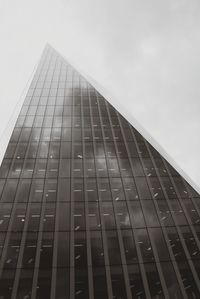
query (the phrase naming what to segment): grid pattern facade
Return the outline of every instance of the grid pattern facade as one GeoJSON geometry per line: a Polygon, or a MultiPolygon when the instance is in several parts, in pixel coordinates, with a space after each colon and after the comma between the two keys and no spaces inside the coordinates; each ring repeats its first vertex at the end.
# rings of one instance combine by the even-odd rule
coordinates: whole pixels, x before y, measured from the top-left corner
{"type": "Polygon", "coordinates": [[[200,197],[151,145],[74,69],[51,47],[47,45],[26,97],[5,154],[0,170],[0,299],[68,299],[123,299],[200,298],[200,197]]]}

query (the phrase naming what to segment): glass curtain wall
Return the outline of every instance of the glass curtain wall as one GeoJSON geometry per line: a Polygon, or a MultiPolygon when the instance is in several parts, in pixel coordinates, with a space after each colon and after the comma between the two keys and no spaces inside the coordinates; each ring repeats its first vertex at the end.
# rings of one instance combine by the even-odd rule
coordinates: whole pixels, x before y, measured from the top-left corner
{"type": "Polygon", "coordinates": [[[9,142],[0,170],[0,299],[7,299],[137,299],[165,299],[200,298],[200,196],[152,146],[107,102],[105,98],[51,47],[47,45],[29,89],[9,142]]]}

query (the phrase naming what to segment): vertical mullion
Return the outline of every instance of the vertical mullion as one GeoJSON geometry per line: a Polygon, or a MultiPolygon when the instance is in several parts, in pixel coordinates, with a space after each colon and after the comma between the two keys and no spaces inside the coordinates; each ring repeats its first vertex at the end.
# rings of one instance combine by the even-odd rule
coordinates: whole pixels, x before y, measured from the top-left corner
{"type": "MultiPolygon", "coordinates": [[[[23,228],[21,241],[20,246],[20,250],[17,263],[14,281],[13,286],[12,294],[11,298],[13,299],[16,297],[18,285],[20,277],[21,269],[21,265],[23,257],[24,251],[25,242],[27,234],[28,234],[27,230],[29,217],[30,209],[29,201],[27,201],[26,204],[26,210],[24,227],[23,228]]],[[[16,211],[15,210],[16,206],[17,208],[18,203],[15,202],[14,201],[12,210],[16,211]]],[[[42,59],[41,61],[42,65],[42,69],[43,69],[46,63],[46,57],[43,58],[45,59],[42,64],[42,59]]],[[[13,221],[13,219],[12,215],[14,212],[11,214],[11,220],[9,224],[12,225],[13,221]]],[[[31,191],[32,180],[31,181],[29,192],[29,196],[31,191]]],[[[38,77],[37,81],[38,83],[40,76],[41,75],[38,75],[38,77]]],[[[32,106],[31,105],[31,102],[30,102],[28,107],[32,106]]],[[[30,142],[30,136],[29,138],[29,142],[27,144],[31,143],[30,142]]],[[[35,121],[36,116],[36,112],[34,118],[35,121]]],[[[17,145],[20,143],[18,139],[17,145]]],[[[26,157],[26,156],[25,156],[24,161],[25,163],[26,157]]],[[[34,159],[35,161],[36,164],[36,159],[34,159]]],[[[33,130],[33,126],[32,124],[32,128],[33,130]]],[[[19,187],[19,183],[18,181],[18,185],[19,187]]],[[[34,91],[36,88],[35,86],[34,91]]],[[[24,105],[23,103],[23,105],[22,108],[24,105]]],[[[33,123],[34,125],[34,120],[33,123]]],[[[20,177],[19,180],[20,182],[20,177]]],[[[36,84],[37,87],[37,83],[36,84]]]]}
{"type": "MultiPolygon", "coordinates": [[[[75,272],[74,253],[75,249],[74,226],[74,199],[72,198],[74,182],[73,170],[72,168],[74,156],[73,155],[73,150],[74,136],[73,132],[74,130],[74,112],[75,108],[74,103],[75,103],[74,98],[74,91],[73,78],[72,81],[72,106],[71,113],[72,111],[71,118],[71,164],[70,170],[71,174],[71,210],[70,233],[70,299],[74,299],[75,297],[75,272]]],[[[70,70],[71,72],[71,67],[70,70]]],[[[69,68],[68,71],[69,73],[69,68]]],[[[67,75],[68,77],[68,72],[67,75]]]]}
{"type": "MultiPolygon", "coordinates": [[[[117,210],[115,205],[113,202],[113,205],[115,217],[116,222],[118,239],[119,243],[120,253],[122,264],[123,271],[125,284],[127,296],[128,299],[131,299],[132,297],[129,281],[127,266],[126,261],[124,250],[123,242],[122,237],[120,226],[117,219],[116,218],[117,210]]],[[[117,158],[118,164],[119,166],[119,155],[117,151],[116,141],[114,137],[114,135],[112,123],[110,113],[108,108],[108,104],[106,102],[106,107],[108,115],[110,125],[113,138],[113,141],[115,146],[117,158]]],[[[101,122],[102,125],[102,120],[101,118],[102,116],[100,111],[99,110],[101,122]]],[[[104,133],[103,131],[103,135],[104,137],[104,133]]],[[[106,160],[107,162],[107,158],[106,156],[106,160]]],[[[110,188],[111,190],[111,186],[110,184],[110,188]]],[[[104,146],[105,148],[105,143],[104,146]]],[[[121,173],[120,176],[121,178],[121,173]]]]}
{"type": "MultiPolygon", "coordinates": [[[[31,299],[35,299],[37,290],[37,284],[39,271],[40,253],[42,243],[43,231],[43,222],[45,210],[46,203],[46,199],[43,193],[43,199],[41,207],[40,215],[40,219],[39,228],[37,245],[36,254],[35,265],[33,277],[32,292],[31,299]]],[[[56,68],[57,61],[57,57],[55,60],[54,70],[52,74],[51,82],[51,84],[53,80],[53,76],[56,68]]],[[[44,178],[45,184],[44,182],[44,187],[45,189],[46,180],[46,173],[44,178]]],[[[45,112],[47,110],[48,102],[47,100],[45,112]]],[[[46,169],[47,170],[48,163],[48,159],[47,158],[46,169]]],[[[53,122],[51,125],[51,131],[52,129],[53,122]]],[[[54,55],[52,55],[51,60],[53,56],[54,55]]],[[[50,89],[49,87],[49,91],[50,93],[50,89]]],[[[47,73],[48,75],[48,72],[47,73]]],[[[44,116],[45,118],[45,115],[44,116]]]]}
{"type": "MultiPolygon", "coordinates": [[[[108,254],[107,240],[104,223],[103,218],[103,209],[101,201],[99,199],[99,213],[101,224],[102,240],[103,244],[104,256],[105,267],[107,284],[108,298],[108,299],[112,299],[113,298],[112,285],[111,279],[110,266],[108,254]]],[[[94,151],[94,157],[95,172],[96,170],[96,156],[97,158],[95,145],[94,138],[95,136],[93,127],[92,116],[92,110],[91,106],[90,91],[89,94],[89,102],[90,118],[91,122],[92,138],[93,145],[94,151]]],[[[99,188],[99,179],[98,172],[96,172],[97,186],[98,199],[99,197],[100,199],[99,188]]],[[[101,126],[101,129],[103,132],[102,128],[101,126]]]]}
{"type": "Polygon", "coordinates": [[[91,253],[91,243],[89,226],[88,217],[89,211],[88,202],[86,194],[86,177],[85,150],[85,145],[84,147],[85,142],[83,137],[84,135],[84,123],[83,116],[84,118],[83,111],[83,107],[82,92],[82,88],[80,84],[81,94],[81,134],[82,138],[81,143],[82,141],[83,159],[83,173],[84,189],[84,193],[85,203],[84,201],[85,212],[86,236],[87,254],[88,274],[89,297],[91,299],[95,298],[94,297],[93,278],[92,260],[91,253]]]}
{"type": "MultiPolygon", "coordinates": [[[[150,292],[146,275],[146,271],[145,270],[142,256],[141,252],[136,236],[136,229],[133,228],[133,234],[136,247],[137,255],[138,255],[139,265],[141,273],[142,279],[144,286],[144,290],[147,298],[151,298],[151,296],[150,292]]],[[[118,118],[118,119],[121,131],[124,141],[125,146],[128,153],[128,147],[126,143],[126,139],[125,135],[121,121],[121,119],[117,112],[118,118]]],[[[130,200],[126,200],[129,212],[130,214],[131,208],[129,201],[130,200]]],[[[132,165],[130,162],[131,168],[132,170],[132,165]]],[[[137,189],[137,185],[135,183],[136,187],[137,189]]],[[[143,211],[142,212],[143,214],[143,211]]],[[[144,218],[145,220],[145,217],[144,218]]]]}
{"type": "MultiPolygon", "coordinates": [[[[171,249],[170,244],[167,237],[165,229],[165,226],[161,226],[162,228],[163,233],[168,249],[171,258],[171,262],[172,264],[177,278],[183,298],[187,298],[187,294],[186,294],[182,280],[180,274],[178,267],[173,256],[172,250],[171,249]]],[[[151,161],[154,166],[157,176],[159,182],[162,188],[162,190],[164,194],[165,199],[171,211],[172,209],[172,208],[169,200],[164,187],[158,171],[154,161],[154,159],[150,150],[148,144],[145,139],[144,142],[145,143],[149,153],[151,160],[151,161]]],[[[181,234],[180,236],[180,231],[178,226],[176,226],[177,231],[180,237],[180,240],[184,249],[186,249],[185,244],[183,244],[181,234]]],[[[175,218],[173,214],[171,214],[171,215],[174,221],[175,224],[176,222],[175,218]]],[[[187,257],[187,254],[186,255],[187,257]]]]}
{"type": "MultiPolygon", "coordinates": [[[[51,292],[51,296],[50,294],[51,299],[54,299],[56,294],[56,283],[57,265],[57,258],[58,240],[58,228],[59,210],[59,203],[56,199],[55,214],[54,234],[53,247],[52,268],[52,273],[51,292]]],[[[53,117],[52,126],[54,123],[55,113],[57,100],[59,85],[59,81],[58,79],[58,84],[57,88],[55,105],[54,106],[54,113],[53,117]]],[[[61,148],[61,140],[60,138],[59,145],[59,163],[61,158],[61,156],[60,158],[61,148]]],[[[61,74],[62,64],[61,60],[59,61],[58,59],[58,62],[60,62],[59,78],[60,80],[61,74]]],[[[57,181],[57,199],[58,197],[58,182],[59,172],[58,170],[58,175],[56,179],[57,181]]],[[[52,131],[54,127],[52,127],[51,133],[52,135],[52,131]]],[[[50,137],[50,142],[52,141],[50,137]]]]}

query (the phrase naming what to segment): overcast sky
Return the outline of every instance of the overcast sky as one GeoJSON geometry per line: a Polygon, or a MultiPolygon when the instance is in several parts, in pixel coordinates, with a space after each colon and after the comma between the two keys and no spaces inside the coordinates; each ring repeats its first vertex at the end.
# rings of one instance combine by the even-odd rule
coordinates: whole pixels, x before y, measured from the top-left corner
{"type": "Polygon", "coordinates": [[[200,187],[200,83],[200,2],[193,0],[139,0],[61,0],[36,0],[6,1],[0,0],[0,99],[1,103],[0,116],[0,155],[2,156],[16,116],[23,100],[22,93],[47,41],[73,64],[93,81],[103,94],[107,96],[112,103],[157,147],[161,148],[162,152],[178,165],[194,184],[200,187]]]}

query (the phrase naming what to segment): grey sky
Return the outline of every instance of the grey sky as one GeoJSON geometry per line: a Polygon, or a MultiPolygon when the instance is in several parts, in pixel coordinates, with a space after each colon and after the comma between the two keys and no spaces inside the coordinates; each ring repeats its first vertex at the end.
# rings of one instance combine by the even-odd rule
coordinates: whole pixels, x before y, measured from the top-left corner
{"type": "MultiPolygon", "coordinates": [[[[2,155],[10,129],[4,130],[10,118],[14,108],[40,56],[46,42],[50,43],[74,65],[95,80],[104,95],[108,96],[111,102],[122,111],[134,125],[140,129],[144,128],[144,134],[148,139],[150,135],[200,188],[200,136],[200,89],[199,85],[200,71],[200,2],[193,0],[170,0],[166,1],[158,0],[114,0],[78,0],[69,1],[36,0],[6,1],[0,0],[0,38],[1,42],[0,53],[0,99],[1,103],[0,118],[1,122],[0,131],[0,137],[5,132],[0,141],[2,155]]],[[[8,128],[12,127],[12,121],[8,128]]]]}

